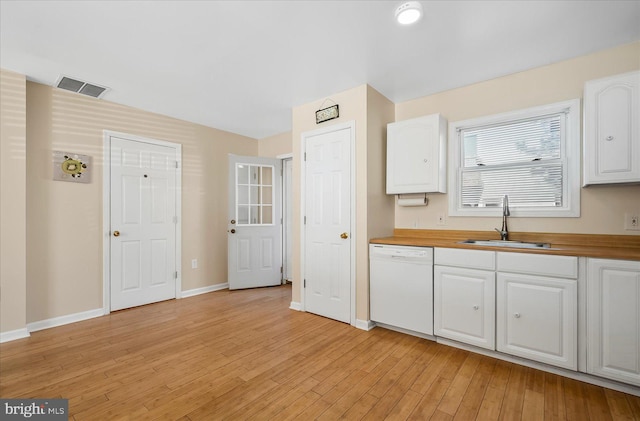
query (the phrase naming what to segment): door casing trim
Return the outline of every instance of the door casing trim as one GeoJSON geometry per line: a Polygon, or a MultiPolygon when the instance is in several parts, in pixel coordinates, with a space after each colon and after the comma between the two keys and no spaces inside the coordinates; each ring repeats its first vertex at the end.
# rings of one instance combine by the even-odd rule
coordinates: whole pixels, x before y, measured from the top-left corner
{"type": "Polygon", "coordinates": [[[181,240],[182,206],[182,144],[149,138],[108,130],[103,130],[103,181],[102,185],[103,195],[103,206],[102,210],[103,218],[102,236],[103,240],[103,311],[105,315],[110,313],[110,263],[111,259],[110,250],[110,229],[111,213],[110,198],[111,186],[110,179],[111,157],[110,151],[111,147],[111,137],[116,137],[128,140],[168,147],[175,149],[178,166],[176,170],[176,215],[177,219],[175,235],[176,235],[176,254],[175,258],[177,275],[175,286],[175,299],[182,298],[181,240]]]}
{"type": "MultiPolygon", "coordinates": [[[[302,158],[306,152],[306,139],[309,137],[320,135],[346,129],[350,129],[350,152],[351,156],[350,169],[350,186],[351,190],[350,207],[350,235],[351,239],[350,250],[350,325],[356,326],[356,251],[357,237],[356,214],[356,131],[355,120],[351,120],[346,122],[337,124],[314,130],[301,133],[301,154],[302,158]]],[[[300,205],[300,276],[299,278],[301,295],[300,300],[300,307],[302,311],[306,311],[306,307],[305,296],[306,292],[303,285],[305,274],[305,230],[304,217],[306,213],[305,205],[306,193],[305,189],[306,177],[306,161],[301,158],[300,205]]]]}

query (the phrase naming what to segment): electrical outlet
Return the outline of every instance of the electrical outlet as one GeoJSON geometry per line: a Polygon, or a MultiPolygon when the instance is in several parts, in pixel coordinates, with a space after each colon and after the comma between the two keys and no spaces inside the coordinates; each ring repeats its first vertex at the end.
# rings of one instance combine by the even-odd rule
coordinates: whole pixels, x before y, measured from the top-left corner
{"type": "Polygon", "coordinates": [[[624,227],[625,225],[625,230],[631,230],[640,231],[640,212],[638,213],[625,213],[625,220],[624,227]]]}
{"type": "Polygon", "coordinates": [[[439,214],[437,224],[440,225],[446,225],[447,223],[446,219],[446,215],[444,214],[439,214]]]}
{"type": "Polygon", "coordinates": [[[197,269],[198,267],[198,263],[197,259],[192,259],[191,264],[192,269],[197,269]]]}

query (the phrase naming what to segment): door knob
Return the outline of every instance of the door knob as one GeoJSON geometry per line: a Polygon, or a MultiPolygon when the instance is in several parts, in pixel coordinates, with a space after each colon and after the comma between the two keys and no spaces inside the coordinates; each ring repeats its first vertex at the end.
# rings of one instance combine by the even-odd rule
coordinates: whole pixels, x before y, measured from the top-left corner
{"type": "Polygon", "coordinates": [[[348,234],[345,232],[344,232],[339,236],[343,239],[347,239],[348,238],[348,234]]]}
{"type": "Polygon", "coordinates": [[[235,229],[231,229],[230,232],[231,234],[235,234],[236,230],[235,229]]]}
{"type": "Polygon", "coordinates": [[[230,222],[231,224],[235,224],[236,222],[233,218],[230,222]]]}
{"type": "Polygon", "coordinates": [[[116,230],[116,231],[113,232],[113,234],[116,238],[117,237],[120,235],[120,232],[116,230]]]}

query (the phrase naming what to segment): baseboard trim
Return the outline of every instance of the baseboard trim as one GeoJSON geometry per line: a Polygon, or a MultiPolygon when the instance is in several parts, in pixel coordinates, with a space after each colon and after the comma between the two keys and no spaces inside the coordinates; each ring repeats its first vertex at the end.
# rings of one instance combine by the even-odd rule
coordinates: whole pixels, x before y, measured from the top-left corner
{"type": "Polygon", "coordinates": [[[27,328],[19,329],[0,333],[0,343],[2,343],[20,339],[26,338],[30,336],[29,330],[27,328]]]}
{"type": "Polygon", "coordinates": [[[622,383],[612,380],[602,378],[585,373],[569,370],[506,354],[491,350],[481,348],[440,337],[437,337],[437,343],[450,346],[491,357],[532,368],[551,373],[598,386],[607,388],[640,397],[640,388],[632,385],[622,383]]]}
{"type": "Polygon", "coordinates": [[[185,298],[203,294],[220,290],[228,289],[229,285],[228,283],[220,283],[222,284],[217,284],[205,287],[198,288],[182,291],[181,298],[185,298]]]}
{"type": "Polygon", "coordinates": [[[369,331],[375,327],[376,327],[376,323],[370,320],[364,320],[356,319],[355,327],[362,330],[369,331]]]}
{"type": "Polygon", "coordinates": [[[289,308],[293,310],[300,311],[302,311],[302,307],[300,302],[298,302],[292,301],[289,308]]]}
{"type": "Polygon", "coordinates": [[[410,335],[429,340],[436,341],[437,339],[435,336],[428,334],[415,331],[394,326],[378,322],[373,323],[378,327],[383,328],[410,335]]]}
{"type": "Polygon", "coordinates": [[[29,332],[33,332],[46,329],[82,321],[98,317],[105,315],[105,312],[103,308],[94,309],[86,311],[57,317],[53,318],[30,323],[27,324],[27,328],[29,332]]]}

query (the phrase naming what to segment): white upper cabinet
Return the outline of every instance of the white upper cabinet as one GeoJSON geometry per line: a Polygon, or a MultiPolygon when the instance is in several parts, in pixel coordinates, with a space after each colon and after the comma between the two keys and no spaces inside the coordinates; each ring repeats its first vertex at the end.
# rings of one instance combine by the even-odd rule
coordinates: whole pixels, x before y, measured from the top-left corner
{"type": "Polygon", "coordinates": [[[585,83],[584,98],[584,185],[597,184],[640,182],[640,70],[628,73],[591,81],[585,83]]]}
{"type": "Polygon", "coordinates": [[[446,139],[447,121],[439,113],[413,119],[387,124],[387,159],[386,194],[424,193],[435,192],[446,193],[446,139]]]}

